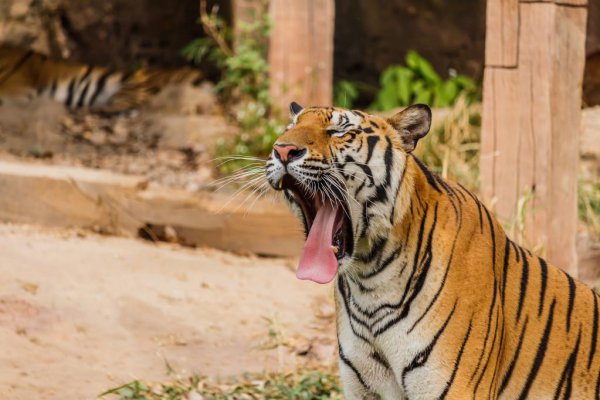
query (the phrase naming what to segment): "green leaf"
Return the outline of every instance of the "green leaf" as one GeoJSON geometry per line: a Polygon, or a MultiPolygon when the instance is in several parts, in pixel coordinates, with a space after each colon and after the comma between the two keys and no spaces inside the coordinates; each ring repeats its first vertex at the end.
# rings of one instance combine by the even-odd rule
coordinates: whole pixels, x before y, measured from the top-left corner
{"type": "Polygon", "coordinates": [[[351,109],[353,106],[354,101],[358,98],[359,92],[357,86],[353,83],[349,81],[345,80],[337,81],[334,87],[334,105],[340,107],[351,109]]]}
{"type": "Polygon", "coordinates": [[[413,50],[409,50],[411,51],[408,51],[405,57],[405,61],[407,66],[413,70],[418,70],[421,63],[422,58],[418,53],[413,50]]]}
{"type": "Polygon", "coordinates": [[[399,105],[396,91],[394,86],[386,86],[378,93],[375,104],[374,103],[375,108],[381,111],[386,111],[395,108],[399,105]]]}
{"type": "Polygon", "coordinates": [[[380,77],[380,83],[382,87],[387,87],[385,86],[393,85],[394,81],[395,81],[396,69],[399,66],[390,66],[384,70],[380,77]]]}
{"type": "Polygon", "coordinates": [[[413,91],[415,95],[414,103],[419,103],[430,104],[432,97],[432,89],[426,87],[424,81],[420,80],[413,86],[413,91]]]}
{"type": "Polygon", "coordinates": [[[404,106],[409,105],[410,101],[411,93],[411,82],[414,77],[414,73],[410,69],[402,67],[398,67],[396,70],[396,78],[397,80],[396,85],[398,96],[399,106],[404,106]]]}
{"type": "Polygon", "coordinates": [[[470,78],[464,75],[458,75],[452,79],[458,84],[461,88],[462,89],[472,90],[476,89],[476,85],[474,81],[470,78]]]}

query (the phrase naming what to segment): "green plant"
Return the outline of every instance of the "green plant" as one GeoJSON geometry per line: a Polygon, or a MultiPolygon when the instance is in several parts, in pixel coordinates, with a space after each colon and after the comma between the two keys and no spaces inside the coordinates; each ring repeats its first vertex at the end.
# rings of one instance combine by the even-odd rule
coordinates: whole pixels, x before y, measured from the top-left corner
{"type": "Polygon", "coordinates": [[[271,22],[267,11],[268,1],[262,0],[252,16],[253,22],[249,23],[241,21],[238,25],[236,47],[229,45],[233,39],[232,30],[218,15],[218,7],[213,7],[211,11],[207,10],[206,0],[200,0],[200,22],[207,36],[195,39],[182,49],[181,53],[188,60],[198,64],[206,59],[216,64],[221,71],[221,78],[216,86],[216,90],[226,102],[236,103],[247,100],[259,102],[270,105],[267,54],[265,38],[270,34],[271,22]]]}
{"type": "MultiPolygon", "coordinates": [[[[272,100],[269,93],[269,82],[266,41],[271,29],[271,22],[267,12],[268,0],[261,0],[250,23],[239,22],[236,37],[236,45],[233,47],[229,44],[232,40],[232,29],[220,18],[216,7],[209,12],[206,5],[206,0],[200,0],[200,22],[208,37],[195,39],[182,50],[183,56],[195,63],[199,63],[206,59],[214,63],[221,71],[221,78],[216,87],[217,93],[231,112],[230,117],[240,127],[240,133],[231,138],[221,140],[218,144],[216,151],[217,156],[228,156],[235,154],[242,158],[265,156],[270,150],[274,142],[285,126],[280,117],[272,113],[272,100]]],[[[219,166],[220,173],[227,174],[248,164],[246,160],[239,159],[219,166]]]]}
{"type": "Polygon", "coordinates": [[[479,185],[479,158],[481,123],[481,103],[469,103],[463,94],[458,97],[454,105],[447,111],[440,110],[436,111],[436,118],[442,121],[433,125],[430,133],[421,140],[415,151],[416,155],[430,168],[444,177],[457,181],[476,193],[479,185]]]}
{"type": "Polygon", "coordinates": [[[266,399],[279,400],[342,400],[340,387],[337,377],[327,371],[298,371],[293,373],[247,374],[235,379],[220,383],[216,383],[198,375],[185,379],[177,379],[167,383],[151,384],[136,380],[121,386],[108,390],[100,395],[101,398],[109,396],[121,400],[184,400],[200,398],[207,400],[266,399]]]}
{"type": "Polygon", "coordinates": [[[356,83],[346,80],[340,80],[335,83],[333,90],[334,94],[334,98],[333,102],[335,106],[344,108],[349,109],[353,108],[354,101],[358,98],[359,94],[359,90],[356,83]]]}
{"type": "Polygon", "coordinates": [[[405,59],[406,65],[391,65],[382,74],[380,78],[381,87],[371,107],[377,110],[383,111],[416,103],[424,103],[436,107],[448,107],[454,104],[459,95],[463,95],[469,102],[473,102],[477,97],[478,92],[477,87],[473,80],[466,76],[453,74],[446,80],[442,79],[427,60],[414,51],[409,51],[405,59]]]}

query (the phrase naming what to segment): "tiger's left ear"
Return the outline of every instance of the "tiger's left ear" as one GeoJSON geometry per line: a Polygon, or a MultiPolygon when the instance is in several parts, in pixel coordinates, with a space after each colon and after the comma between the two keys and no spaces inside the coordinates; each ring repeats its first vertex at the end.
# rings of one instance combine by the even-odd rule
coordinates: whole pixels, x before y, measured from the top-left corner
{"type": "Polygon", "coordinates": [[[421,104],[416,104],[406,108],[386,120],[400,135],[404,146],[404,150],[409,153],[414,150],[418,141],[427,134],[430,128],[432,115],[431,110],[427,105],[421,104]]]}
{"type": "Polygon", "coordinates": [[[294,101],[292,101],[289,108],[291,117],[293,117],[299,114],[303,109],[303,107],[294,101]]]}

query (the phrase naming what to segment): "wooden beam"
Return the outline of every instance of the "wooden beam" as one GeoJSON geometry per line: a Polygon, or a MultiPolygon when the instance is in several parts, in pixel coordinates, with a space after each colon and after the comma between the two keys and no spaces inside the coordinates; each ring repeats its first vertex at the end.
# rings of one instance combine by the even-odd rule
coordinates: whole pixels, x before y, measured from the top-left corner
{"type": "Polygon", "coordinates": [[[270,13],[273,23],[273,27],[269,42],[269,62],[271,82],[271,93],[276,103],[282,110],[286,110],[291,101],[296,101],[304,106],[311,105],[318,105],[327,106],[332,104],[333,56],[334,10],[334,0],[307,0],[303,1],[289,0],[271,0],[270,7],[270,13]]]}
{"type": "MultiPolygon", "coordinates": [[[[515,49],[515,43],[500,42],[507,36],[497,32],[501,26],[493,19],[487,27],[489,44],[486,48],[486,66],[484,74],[484,102],[482,136],[481,176],[483,197],[493,206],[498,217],[508,226],[512,237],[531,248],[538,248],[550,261],[576,276],[577,270],[575,243],[577,224],[577,189],[578,141],[580,126],[581,89],[585,52],[586,6],[577,0],[554,2],[531,2],[520,0],[517,13],[510,14],[518,21],[517,63],[512,66],[509,49],[515,49]]],[[[487,0],[496,9],[512,9],[515,0],[487,0]]],[[[516,21],[506,21],[511,26],[516,21]]]]}

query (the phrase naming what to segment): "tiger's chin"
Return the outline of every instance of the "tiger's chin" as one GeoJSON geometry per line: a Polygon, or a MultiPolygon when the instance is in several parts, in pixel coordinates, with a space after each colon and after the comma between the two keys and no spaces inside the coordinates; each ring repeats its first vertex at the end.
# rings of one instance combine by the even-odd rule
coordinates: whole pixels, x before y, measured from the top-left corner
{"type": "Polygon", "coordinates": [[[313,191],[289,174],[285,174],[276,189],[284,191],[287,201],[296,205],[305,229],[305,243],[296,276],[300,279],[311,280],[318,283],[327,283],[334,279],[340,266],[352,257],[354,249],[354,241],[350,213],[347,202],[342,198],[335,196],[333,192],[317,190],[313,191]]]}

